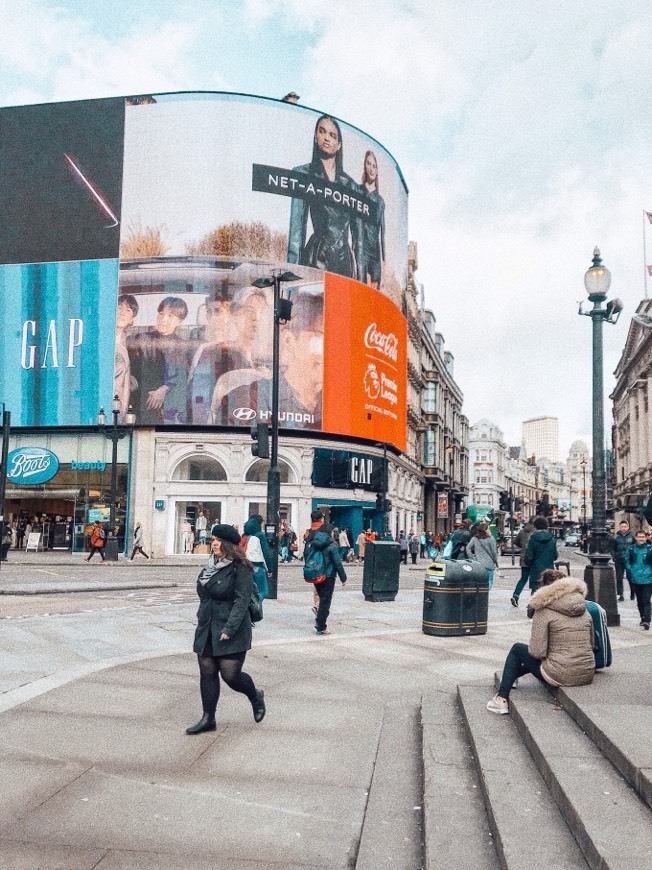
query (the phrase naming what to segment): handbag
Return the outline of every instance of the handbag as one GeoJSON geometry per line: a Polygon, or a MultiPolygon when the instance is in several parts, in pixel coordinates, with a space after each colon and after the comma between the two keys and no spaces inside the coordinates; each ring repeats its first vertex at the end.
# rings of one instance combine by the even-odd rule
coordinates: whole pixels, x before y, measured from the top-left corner
{"type": "Polygon", "coordinates": [[[256,583],[254,581],[250,600],[248,606],[248,610],[250,618],[253,624],[263,619],[263,606],[256,583]]]}
{"type": "Polygon", "coordinates": [[[452,556],[453,548],[452,536],[448,541],[445,547],[442,555],[444,559],[448,559],[452,556]]]}

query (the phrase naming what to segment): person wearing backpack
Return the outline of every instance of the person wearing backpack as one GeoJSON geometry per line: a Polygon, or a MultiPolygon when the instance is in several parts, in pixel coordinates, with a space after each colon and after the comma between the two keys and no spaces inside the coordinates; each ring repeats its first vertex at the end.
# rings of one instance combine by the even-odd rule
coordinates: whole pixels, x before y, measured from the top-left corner
{"type": "Polygon", "coordinates": [[[104,552],[105,541],[106,535],[103,527],[100,521],[96,520],[93,525],[90,537],[90,543],[91,549],[89,555],[83,560],[89,563],[95,552],[99,552],[101,560],[101,564],[106,564],[104,552]]]}
{"type": "Polygon", "coordinates": [[[318,635],[329,635],[327,624],[337,574],[343,587],[348,579],[340,557],[339,550],[332,538],[333,525],[324,523],[324,518],[320,511],[313,511],[311,515],[311,528],[305,539],[304,556],[304,579],[313,584],[319,599],[316,615],[315,628],[318,635]]]}
{"type": "Polygon", "coordinates": [[[266,538],[262,530],[263,519],[261,515],[252,515],[247,520],[243,529],[244,533],[240,545],[245,552],[247,558],[252,564],[254,568],[254,580],[258,588],[261,601],[268,597],[268,584],[267,575],[273,568],[273,557],[266,538]]]}

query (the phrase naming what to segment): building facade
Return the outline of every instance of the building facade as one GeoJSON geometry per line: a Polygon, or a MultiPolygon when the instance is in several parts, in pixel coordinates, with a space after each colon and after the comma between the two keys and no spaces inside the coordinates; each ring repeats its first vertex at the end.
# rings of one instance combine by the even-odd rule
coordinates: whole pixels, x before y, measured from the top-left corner
{"type": "MultiPolygon", "coordinates": [[[[421,314],[413,281],[417,247],[411,249],[408,272],[407,189],[398,165],[384,147],[352,125],[284,101],[230,94],[153,95],[3,109],[3,184],[21,183],[20,215],[5,215],[13,228],[0,238],[0,309],[4,331],[5,364],[0,374],[0,397],[12,414],[11,451],[15,452],[4,515],[41,531],[40,546],[84,549],[89,524],[96,518],[107,523],[113,506],[120,545],[126,547],[136,521],[142,522],[145,544],[157,555],[197,551],[213,521],[242,525],[251,513],[265,513],[268,461],[252,455],[250,425],[270,423],[274,322],[279,322],[279,463],[281,478],[280,523],[288,523],[301,535],[315,506],[355,535],[363,528],[416,529],[423,522],[421,314]],[[111,426],[97,428],[98,411],[119,407],[116,463],[112,459],[111,426]],[[20,471],[46,461],[56,472],[37,484],[20,471]],[[54,131],[45,148],[34,149],[43,128],[54,131]],[[387,519],[377,497],[385,492],[393,505],[387,519]],[[253,128],[275,131],[262,138],[247,134],[253,128]],[[125,426],[130,405],[137,419],[133,428],[125,426]]],[[[453,453],[449,492],[463,496],[464,420],[452,377],[452,358],[442,359],[445,381],[458,400],[441,425],[453,453]]]]}
{"type": "Polygon", "coordinates": [[[642,512],[648,501],[652,483],[652,300],[646,299],[639,304],[636,314],[631,321],[625,346],[615,371],[616,385],[610,397],[613,404],[613,424],[612,433],[613,455],[613,505],[615,522],[626,519],[635,528],[644,523],[642,512]]]}
{"type": "Polygon", "coordinates": [[[462,413],[463,393],[454,378],[454,357],[445,347],[443,335],[437,331],[435,314],[427,308],[421,311],[421,369],[422,383],[421,406],[421,459],[424,477],[423,492],[424,529],[441,535],[450,532],[455,521],[459,519],[469,493],[469,431],[468,418],[462,413]]]}
{"type": "Polygon", "coordinates": [[[527,456],[535,456],[537,460],[544,459],[553,464],[559,462],[559,423],[558,418],[549,416],[540,416],[522,422],[522,440],[527,456]]]}

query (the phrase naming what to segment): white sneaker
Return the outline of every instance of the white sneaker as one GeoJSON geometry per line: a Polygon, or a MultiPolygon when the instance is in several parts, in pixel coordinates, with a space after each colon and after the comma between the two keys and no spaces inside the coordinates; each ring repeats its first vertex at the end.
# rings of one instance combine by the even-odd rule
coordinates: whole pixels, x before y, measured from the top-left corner
{"type": "Polygon", "coordinates": [[[509,714],[509,705],[507,700],[496,694],[486,705],[488,711],[501,715],[509,714]]]}

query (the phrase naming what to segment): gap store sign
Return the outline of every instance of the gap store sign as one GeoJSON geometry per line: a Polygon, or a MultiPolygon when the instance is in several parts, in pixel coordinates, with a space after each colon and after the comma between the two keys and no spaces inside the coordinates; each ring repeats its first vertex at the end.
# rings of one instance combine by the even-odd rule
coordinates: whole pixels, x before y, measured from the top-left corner
{"type": "Polygon", "coordinates": [[[9,452],[7,459],[7,480],[16,485],[30,485],[44,483],[56,475],[59,467],[59,462],[56,455],[47,449],[36,447],[22,447],[9,452]]]}

